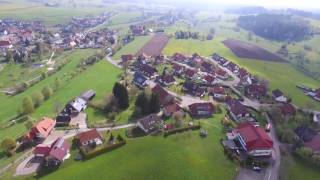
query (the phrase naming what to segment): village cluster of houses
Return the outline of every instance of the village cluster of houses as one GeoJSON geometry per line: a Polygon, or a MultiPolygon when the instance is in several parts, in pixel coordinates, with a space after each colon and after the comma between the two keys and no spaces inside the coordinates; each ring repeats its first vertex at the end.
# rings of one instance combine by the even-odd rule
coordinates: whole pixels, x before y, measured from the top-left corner
{"type": "Polygon", "coordinates": [[[10,50],[13,52],[13,57],[16,62],[21,62],[28,57],[30,58],[31,54],[37,52],[37,43],[41,43],[54,50],[65,51],[74,48],[102,48],[109,47],[116,42],[116,32],[108,29],[101,29],[94,31],[86,32],[86,28],[93,28],[106,21],[113,15],[109,13],[105,13],[95,17],[73,18],[71,22],[67,24],[57,25],[55,33],[50,32],[40,21],[25,21],[9,19],[0,20],[0,56],[6,56],[7,51],[10,50]]]}

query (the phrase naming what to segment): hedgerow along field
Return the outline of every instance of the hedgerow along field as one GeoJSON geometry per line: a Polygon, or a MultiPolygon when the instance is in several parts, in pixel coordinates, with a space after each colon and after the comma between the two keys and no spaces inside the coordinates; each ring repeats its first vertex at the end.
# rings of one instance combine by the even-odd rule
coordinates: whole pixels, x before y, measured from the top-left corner
{"type": "Polygon", "coordinates": [[[299,106],[303,107],[312,105],[316,109],[320,110],[320,103],[304,95],[296,86],[298,84],[302,84],[316,88],[316,87],[320,87],[320,82],[308,77],[302,73],[298,71],[288,63],[280,63],[268,62],[259,60],[245,59],[239,58],[230,51],[222,42],[226,39],[222,37],[218,37],[211,41],[189,40],[178,40],[172,38],[164,49],[163,54],[167,55],[171,55],[177,52],[188,54],[190,55],[196,52],[204,56],[211,56],[215,52],[243,67],[249,70],[252,74],[257,75],[269,81],[270,86],[270,90],[278,88],[285,92],[288,96],[292,98],[294,103],[299,106]]]}
{"type": "MultiPolygon", "coordinates": [[[[179,134],[172,135],[165,138],[162,136],[150,136],[138,138],[127,139],[127,144],[123,147],[96,157],[87,161],[70,163],[70,165],[61,167],[59,170],[43,177],[43,179],[59,179],[63,178],[68,179],[86,179],[93,178],[98,179],[107,176],[110,180],[117,179],[170,179],[174,180],[181,179],[224,179],[229,180],[233,179],[236,174],[236,170],[237,166],[226,157],[219,141],[224,136],[220,122],[224,114],[221,114],[209,119],[201,121],[201,125],[208,130],[208,138],[200,138],[199,131],[190,131],[179,134]]],[[[71,159],[67,161],[75,161],[71,159]]]]}

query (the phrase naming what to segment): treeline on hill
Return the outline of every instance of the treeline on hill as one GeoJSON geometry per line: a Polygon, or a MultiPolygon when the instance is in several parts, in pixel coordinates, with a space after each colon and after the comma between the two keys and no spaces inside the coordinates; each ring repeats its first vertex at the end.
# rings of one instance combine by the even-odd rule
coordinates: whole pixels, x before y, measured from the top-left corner
{"type": "Polygon", "coordinates": [[[183,31],[177,31],[175,34],[175,38],[178,39],[199,39],[200,37],[199,32],[183,31]]]}
{"type": "Polygon", "coordinates": [[[267,39],[282,41],[300,41],[305,39],[309,36],[312,35],[312,31],[308,21],[288,15],[278,14],[258,14],[260,15],[255,15],[241,16],[239,17],[237,25],[242,28],[253,32],[257,35],[263,37],[267,39]]]}

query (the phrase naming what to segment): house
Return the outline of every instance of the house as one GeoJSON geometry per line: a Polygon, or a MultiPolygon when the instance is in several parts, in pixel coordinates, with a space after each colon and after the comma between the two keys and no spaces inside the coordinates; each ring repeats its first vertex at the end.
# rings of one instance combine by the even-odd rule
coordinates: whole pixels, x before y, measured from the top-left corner
{"type": "Polygon", "coordinates": [[[218,61],[218,64],[222,65],[226,63],[228,61],[226,59],[215,53],[212,55],[212,59],[216,61],[217,63],[218,61]]]}
{"type": "Polygon", "coordinates": [[[227,108],[232,118],[236,121],[240,121],[245,119],[250,116],[250,114],[247,109],[239,100],[234,99],[231,99],[227,100],[227,108]]]}
{"type": "Polygon", "coordinates": [[[218,81],[215,77],[209,74],[207,74],[203,77],[202,81],[204,81],[202,82],[208,85],[213,85],[217,83],[218,81]]]}
{"type": "Polygon", "coordinates": [[[164,75],[160,75],[156,77],[156,82],[160,83],[161,85],[168,86],[173,85],[175,83],[175,79],[173,75],[167,74],[162,74],[164,75]]]}
{"type": "Polygon", "coordinates": [[[214,114],[215,109],[212,103],[208,102],[203,102],[205,103],[194,103],[188,106],[189,112],[191,116],[196,117],[208,117],[212,116],[213,112],[214,114]]]}
{"type": "Polygon", "coordinates": [[[173,114],[177,112],[182,112],[182,108],[176,103],[172,103],[167,105],[163,108],[163,113],[165,117],[169,117],[173,114]]]}
{"type": "Polygon", "coordinates": [[[150,78],[152,78],[155,74],[157,71],[156,69],[151,66],[147,64],[141,64],[139,70],[141,73],[150,78]]]}
{"type": "Polygon", "coordinates": [[[280,106],[280,108],[281,112],[284,117],[290,117],[295,116],[296,112],[296,110],[294,106],[292,104],[288,103],[282,103],[280,106]]]}
{"type": "Polygon", "coordinates": [[[70,146],[67,141],[60,137],[59,137],[49,146],[47,146],[42,144],[37,146],[36,147],[33,152],[33,153],[35,156],[36,157],[44,157],[46,162],[49,166],[57,166],[61,164],[62,162],[70,157],[70,152],[69,154],[70,148],[70,146]]]}
{"type": "Polygon", "coordinates": [[[170,58],[174,61],[181,62],[185,62],[187,58],[186,56],[180,53],[176,53],[170,58]]]}
{"type": "Polygon", "coordinates": [[[172,102],[173,102],[174,98],[175,97],[170,94],[163,88],[159,85],[158,84],[152,88],[152,93],[157,94],[159,97],[161,107],[162,106],[164,106],[172,102]]]}
{"type": "Polygon", "coordinates": [[[52,119],[45,117],[43,117],[40,122],[39,122],[35,125],[32,127],[27,136],[28,139],[31,140],[38,140],[36,139],[42,140],[46,139],[50,134],[54,128],[56,122],[52,119]]]}
{"type": "Polygon", "coordinates": [[[212,73],[214,71],[213,68],[212,64],[208,63],[210,62],[203,61],[201,64],[201,70],[208,73],[212,73]]]}
{"type": "Polygon", "coordinates": [[[320,88],[316,90],[315,93],[314,99],[318,101],[320,101],[320,88]]]}
{"type": "Polygon", "coordinates": [[[80,98],[88,102],[89,101],[93,99],[96,95],[95,91],[91,90],[90,90],[83,92],[80,96],[80,98]]]}
{"type": "Polygon", "coordinates": [[[186,81],[183,85],[182,89],[185,93],[193,96],[204,97],[205,93],[206,93],[206,89],[204,88],[199,87],[198,85],[192,82],[188,81],[186,81]]]}
{"type": "Polygon", "coordinates": [[[142,118],[137,121],[137,126],[147,134],[148,134],[152,132],[157,129],[157,125],[162,126],[163,122],[163,121],[160,117],[155,114],[151,114],[147,116],[142,118]]]}
{"type": "Polygon", "coordinates": [[[97,129],[92,129],[78,134],[76,135],[75,140],[79,146],[87,146],[92,144],[97,145],[99,145],[103,143],[103,139],[99,132],[98,133],[97,129]]]}
{"type": "Polygon", "coordinates": [[[313,122],[314,122],[319,124],[320,122],[320,112],[315,112],[313,118],[313,122]]]}
{"type": "Polygon", "coordinates": [[[278,89],[274,90],[272,92],[272,97],[273,97],[275,101],[285,103],[289,100],[284,96],[284,95],[282,91],[278,89]]]}
{"type": "Polygon", "coordinates": [[[297,128],[294,131],[295,133],[300,139],[301,140],[304,142],[308,142],[312,140],[317,134],[318,133],[314,130],[308,127],[304,126],[301,126],[297,128]]]}
{"type": "Polygon", "coordinates": [[[125,63],[134,59],[134,56],[132,54],[128,54],[126,55],[122,55],[121,57],[122,63],[125,63]]]}
{"type": "Polygon", "coordinates": [[[135,72],[134,75],[133,79],[133,83],[138,87],[141,88],[145,88],[143,87],[147,86],[147,79],[143,74],[139,72],[135,72]]]}
{"type": "Polygon", "coordinates": [[[182,74],[184,71],[184,67],[175,63],[173,63],[173,68],[174,74],[178,76],[182,74]]]}
{"type": "Polygon", "coordinates": [[[266,96],[267,94],[267,87],[265,85],[261,84],[252,84],[245,87],[245,95],[252,98],[257,99],[259,99],[266,96]]]}
{"type": "Polygon", "coordinates": [[[273,142],[271,138],[268,135],[263,128],[258,127],[254,124],[250,122],[246,122],[239,125],[233,132],[234,136],[235,134],[235,139],[234,139],[237,143],[235,144],[240,144],[241,148],[246,151],[246,152],[248,156],[257,157],[268,157],[272,156],[273,146],[273,142]]]}
{"type": "Polygon", "coordinates": [[[315,152],[320,152],[320,134],[318,134],[314,136],[309,142],[305,142],[304,145],[309,148],[311,149],[315,152]]]}
{"type": "Polygon", "coordinates": [[[228,61],[223,65],[225,67],[233,73],[237,75],[239,70],[239,68],[235,63],[228,61]]]}
{"type": "Polygon", "coordinates": [[[131,24],[130,29],[133,34],[133,35],[137,36],[142,35],[145,33],[145,27],[141,25],[132,25],[131,24]]]}
{"type": "Polygon", "coordinates": [[[216,76],[220,79],[225,80],[229,78],[229,76],[227,72],[220,68],[216,71],[216,76]]]}
{"type": "Polygon", "coordinates": [[[0,40],[0,48],[6,49],[10,48],[8,49],[12,48],[12,45],[10,41],[2,40],[0,40]]]}
{"type": "Polygon", "coordinates": [[[71,115],[76,115],[86,109],[87,103],[85,100],[79,97],[76,97],[76,98],[69,102],[66,106],[64,111],[68,114],[71,115]]]}
{"type": "Polygon", "coordinates": [[[56,127],[69,126],[69,124],[72,118],[68,113],[62,112],[56,117],[56,125],[55,125],[56,127]]]}
{"type": "Polygon", "coordinates": [[[197,73],[197,71],[193,69],[188,68],[188,69],[185,70],[184,74],[185,78],[190,79],[194,79],[196,77],[197,73]]]}
{"type": "Polygon", "coordinates": [[[200,65],[203,63],[203,59],[199,54],[195,53],[194,53],[191,58],[187,59],[186,62],[187,63],[191,66],[195,66],[200,65]]]}
{"type": "Polygon", "coordinates": [[[224,87],[220,86],[215,86],[209,89],[209,94],[213,96],[215,98],[221,100],[225,99],[227,96],[227,94],[224,87]]]}

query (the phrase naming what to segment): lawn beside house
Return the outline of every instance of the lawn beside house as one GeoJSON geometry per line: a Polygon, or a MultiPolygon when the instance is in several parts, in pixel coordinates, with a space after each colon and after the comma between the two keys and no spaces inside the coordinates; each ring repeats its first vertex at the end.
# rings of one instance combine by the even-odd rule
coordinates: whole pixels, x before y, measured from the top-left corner
{"type": "Polygon", "coordinates": [[[124,46],[118,51],[116,53],[112,58],[115,60],[121,60],[121,55],[131,54],[135,55],[152,37],[153,36],[137,36],[139,37],[135,37],[134,41],[133,41],[129,43],[124,46]]]}
{"type": "MultiPolygon", "coordinates": [[[[61,68],[61,70],[43,80],[31,87],[30,87],[24,92],[14,96],[10,96],[0,95],[0,101],[2,102],[0,105],[0,124],[5,123],[10,119],[15,117],[20,107],[21,107],[22,99],[28,96],[31,96],[34,92],[39,91],[44,87],[49,85],[50,87],[54,83],[56,78],[66,79],[76,68],[78,64],[82,58],[87,57],[93,54],[96,50],[88,49],[89,50],[74,51],[69,54],[65,57],[71,61],[61,68]]],[[[0,131],[0,140],[1,140],[7,137],[15,137],[22,134],[24,131],[24,123],[19,123],[15,125],[8,128],[2,129],[0,131]]],[[[52,105],[48,109],[52,110],[52,105]]],[[[48,103],[51,99],[43,104],[48,103]]]]}
{"type": "Polygon", "coordinates": [[[164,178],[169,179],[233,179],[236,173],[236,165],[227,159],[223,152],[222,147],[218,140],[224,136],[221,130],[220,119],[222,115],[218,115],[214,118],[203,120],[202,125],[208,130],[209,136],[203,139],[199,137],[199,131],[190,131],[183,133],[169,136],[165,138],[162,136],[150,136],[132,139],[128,139],[127,143],[124,147],[108,153],[103,154],[93,159],[83,162],[76,162],[69,166],[63,167],[57,171],[42,178],[45,179],[59,179],[63,178],[70,179],[81,179],[96,178],[106,176],[106,169],[113,169],[107,172],[108,179],[162,179],[164,178]],[[114,166],[115,162],[118,165],[114,166]]]}
{"type": "Polygon", "coordinates": [[[224,57],[245,68],[249,70],[252,74],[257,75],[269,81],[271,89],[281,88],[287,95],[293,98],[293,102],[298,105],[303,107],[307,104],[312,104],[316,109],[320,110],[320,103],[317,102],[306,96],[298,89],[296,87],[297,84],[302,84],[313,87],[319,87],[320,83],[308,77],[294,69],[289,63],[285,64],[262,61],[249,59],[242,59],[235,56],[228,48],[224,46],[222,42],[225,39],[220,37],[215,39],[211,41],[189,40],[181,40],[171,39],[163,51],[163,53],[167,55],[171,55],[176,52],[179,52],[187,54],[192,54],[196,52],[204,56],[211,56],[215,52],[224,57]]]}

